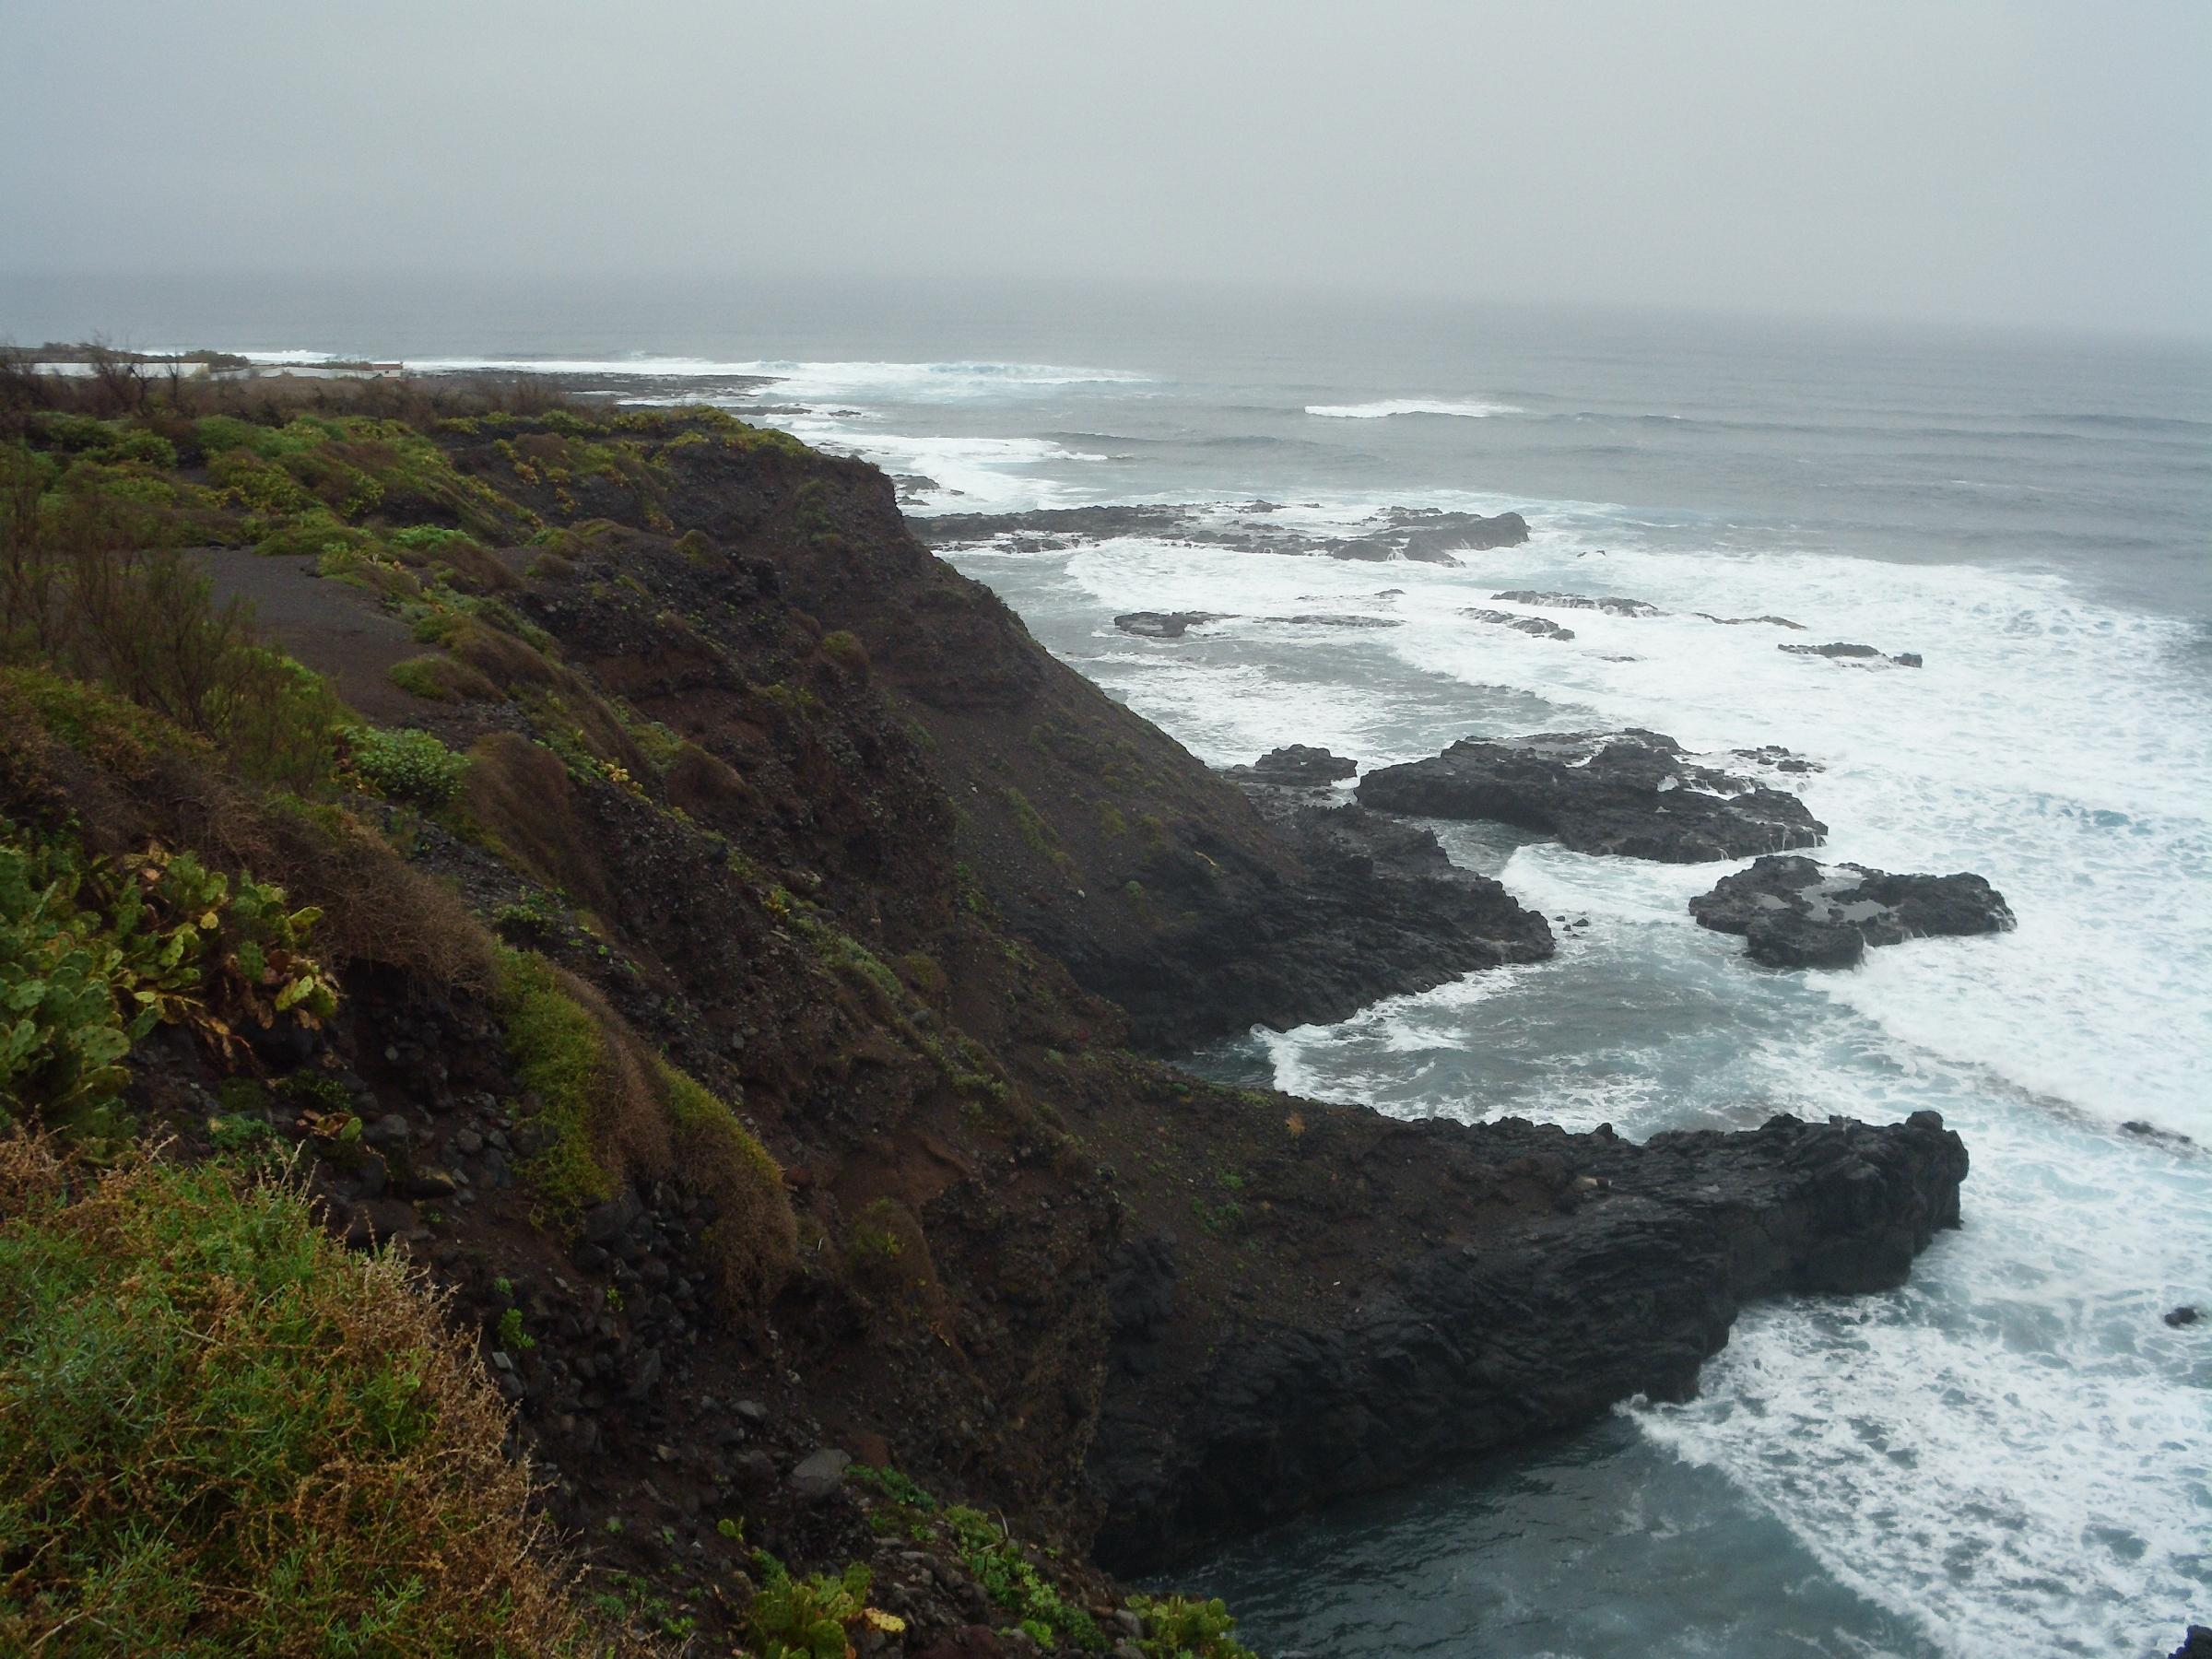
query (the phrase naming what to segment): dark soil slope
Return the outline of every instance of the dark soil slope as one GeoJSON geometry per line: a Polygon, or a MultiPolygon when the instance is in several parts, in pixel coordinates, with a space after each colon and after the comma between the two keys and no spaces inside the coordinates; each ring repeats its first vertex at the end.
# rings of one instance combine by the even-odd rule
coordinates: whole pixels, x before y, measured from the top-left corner
{"type": "Polygon", "coordinates": [[[458,795],[435,811],[342,788],[311,802],[248,790],[206,753],[74,736],[0,684],[0,806],[102,853],[161,843],[278,879],[327,913],[318,940],[344,992],[325,1030],[225,1056],[164,1038],[135,1053],[135,1104],[199,1153],[224,1089],[264,1088],[271,1132],[298,1142],[334,1228],[358,1245],[396,1238],[451,1288],[498,1371],[562,1524],[728,1647],[746,1547],[761,1543],[806,1570],[874,1559],[918,1651],[998,1652],[960,1627],[1011,1618],[936,1542],[909,1553],[871,1491],[808,1460],[832,1448],[1008,1519],[1069,1594],[1105,1615],[1112,1588],[1079,1560],[1147,1565],[1337,1494],[1408,1478],[1444,1455],[1587,1418],[1627,1392],[1683,1393],[1747,1295],[1895,1284],[1932,1230],[1954,1221],[1964,1152],[1937,1124],[1678,1137],[1648,1147],[1513,1124],[1406,1126],[1363,1110],[1206,1085],[1135,1053],[1265,1019],[1308,1019],[1551,946],[1540,919],[1437,863],[1433,842],[1382,818],[1263,794],[1267,811],[1041,651],[1008,609],[912,539],[880,474],[705,415],[425,421],[455,484],[406,439],[412,477],[323,552],[267,613],[276,641],[350,687],[381,669],[404,700],[380,706],[469,756],[458,795]],[[547,1106],[486,929],[535,952],[609,1056],[602,1150],[618,1187],[580,1205],[546,1179],[547,1106]],[[632,1110],[665,1063],[734,1106],[782,1171],[786,1269],[763,1288],[731,1274],[728,1188],[683,1147],[681,1118],[632,1110]],[[341,1150],[294,1101],[302,1075],[367,1127],[341,1150]]]}

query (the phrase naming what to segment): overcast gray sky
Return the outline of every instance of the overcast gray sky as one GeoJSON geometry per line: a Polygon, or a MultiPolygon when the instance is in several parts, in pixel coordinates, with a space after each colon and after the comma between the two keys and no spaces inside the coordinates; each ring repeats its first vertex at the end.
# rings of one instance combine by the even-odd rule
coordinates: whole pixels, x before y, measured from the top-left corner
{"type": "Polygon", "coordinates": [[[0,3],[0,270],[316,270],[1082,275],[2032,324],[2212,334],[2212,4],[268,4],[0,3]]]}

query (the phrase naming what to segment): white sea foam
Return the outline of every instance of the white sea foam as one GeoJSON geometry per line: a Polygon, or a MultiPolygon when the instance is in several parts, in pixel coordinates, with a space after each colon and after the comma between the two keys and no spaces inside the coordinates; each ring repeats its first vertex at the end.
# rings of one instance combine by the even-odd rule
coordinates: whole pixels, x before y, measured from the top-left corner
{"type": "Polygon", "coordinates": [[[1104,464],[1110,457],[1077,451],[1042,440],[986,437],[914,437],[900,433],[862,430],[816,417],[780,418],[777,423],[804,441],[829,453],[856,455],[896,476],[927,477],[935,487],[908,509],[927,512],[1011,512],[1073,504],[1088,496],[1065,480],[1058,468],[1104,464]]]}
{"type": "Polygon", "coordinates": [[[1489,402],[1403,399],[1380,401],[1353,405],[1306,405],[1305,414],[1321,418],[1367,419],[1406,415],[1425,415],[1468,418],[1482,418],[1525,413],[1519,406],[1489,402]]]}
{"type": "MultiPolygon", "coordinates": [[[[1255,1034],[1282,1088],[1410,1115],[1521,1115],[1643,1136],[1667,1126],[1756,1124],[1773,1112],[1885,1121],[1937,1109],[1973,1149],[1963,1233],[1940,1240],[1903,1290],[1883,1298],[1766,1304],[1747,1313],[1694,1404],[1638,1414],[1657,1444],[1716,1469],[1789,1528],[1830,1572],[1957,1654],[2139,1653],[2172,1640],[2212,1581],[2212,1361],[2158,1314],[2212,1291],[2212,1161],[2116,1133],[2134,1118],[2212,1141],[2212,944],[2203,924],[2212,854],[2212,706],[2185,661],[2186,625],[2088,604],[2058,580],[1965,567],[1888,565],[1807,552],[1746,554],[1656,547],[1628,517],[1578,506],[1531,510],[1532,541],[1451,566],[1347,564],[1131,539],[994,571],[1042,638],[1211,760],[1243,760],[1281,742],[1320,742],[1371,765],[1429,755],[1461,735],[1644,724],[1707,751],[1783,744],[1826,770],[1765,781],[1798,788],[1832,833],[1822,856],[1906,871],[1979,870],[2006,893],[2020,922],[2013,934],[1880,948],[1849,974],[1773,974],[1744,960],[1739,941],[1696,928],[1685,902],[1727,869],[1584,857],[1535,843],[1502,861],[1507,888],[1559,923],[1586,917],[1552,962],[1480,975],[1377,1005],[1339,1025],[1255,1034]],[[1216,610],[1240,618],[1171,643],[1119,636],[1110,616],[1129,609],[1216,610]],[[1507,589],[1621,594],[1659,605],[1655,618],[1495,601],[1507,589]],[[1839,640],[1924,654],[1924,669],[1805,658],[1775,647],[1839,640]],[[1265,627],[1248,618],[1337,610],[1389,617],[1402,626],[1358,632],[1265,627]],[[1467,620],[1469,606],[1547,615],[1576,630],[1565,644],[1467,620]],[[1701,617],[1791,617],[1805,631],[1701,617]]],[[[1339,501],[1307,517],[1357,519],[1367,504],[1339,501]]]]}
{"type": "Polygon", "coordinates": [[[1905,1288],[1883,1297],[1757,1305],[1742,1317],[1727,1349],[1707,1367],[1700,1400],[1641,1412],[1646,1432],[1686,1457],[1718,1467],[1785,1524],[1831,1572],[1877,1603],[1919,1620],[1946,1651],[1971,1659],[2025,1653],[2161,1653],[2207,1591],[2204,1541],[2212,1526],[2212,1409],[2200,1347],[2159,1322],[2164,1307],[2200,1289],[2202,1232],[2172,1224],[2212,1208],[2212,1182],[2201,1160],[2178,1161],[2158,1150],[2109,1145],[2095,1158],[2061,1127],[2033,1114],[1988,1112],[1959,1119],[1976,1158],[1966,1232],[1941,1239],[1905,1288]]]}

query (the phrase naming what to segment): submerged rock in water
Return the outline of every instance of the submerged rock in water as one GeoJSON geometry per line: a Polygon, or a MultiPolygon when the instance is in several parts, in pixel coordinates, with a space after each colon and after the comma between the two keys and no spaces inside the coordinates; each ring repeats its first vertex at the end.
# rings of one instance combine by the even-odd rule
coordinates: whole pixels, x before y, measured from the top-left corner
{"type": "Polygon", "coordinates": [[[1648,603],[1618,596],[1586,595],[1528,590],[1517,590],[1492,594],[1492,600],[1525,605],[1595,610],[1618,616],[1639,618],[1657,617],[1663,614],[1658,607],[1648,603]]]}
{"type": "Polygon", "coordinates": [[[1737,626],[1758,624],[1772,625],[1797,631],[1806,631],[1805,626],[1788,618],[1771,614],[1748,618],[1722,618],[1709,613],[1698,612],[1700,618],[1724,626],[1737,626]]]}
{"type": "Polygon", "coordinates": [[[1837,641],[1818,646],[1782,643],[1776,649],[1788,653],[1820,657],[1832,660],[1865,660],[1917,668],[1923,666],[1923,659],[1918,653],[1908,653],[1887,657],[1877,648],[1859,643],[1837,641]]]}
{"type": "Polygon", "coordinates": [[[1747,954],[1767,965],[1783,968],[1849,967],[1860,960],[1866,947],[1892,945],[1912,937],[1969,935],[2008,930],[2016,921],[2002,895],[1976,874],[1900,876],[1849,864],[1826,866],[1806,857],[1760,857],[1750,868],[1724,878],[1708,893],[1689,900],[1689,911],[1701,926],[1747,937],[1747,954]]]}
{"type": "Polygon", "coordinates": [[[1509,628],[1535,636],[1567,641],[1575,638],[1573,630],[1542,618],[1523,616],[1480,608],[1463,608],[1458,614],[1470,619],[1490,625],[1509,628]]]}
{"type": "Polygon", "coordinates": [[[1613,733],[1546,734],[1506,741],[1461,740],[1434,759],[1371,771],[1359,783],[1358,797],[1364,806],[1407,815],[1500,821],[1550,833],[1573,851],[1683,863],[1715,861],[1819,845],[1827,831],[1796,796],[1690,760],[1673,738],[1647,730],[1613,733]]]}
{"type": "Polygon", "coordinates": [[[1229,618],[1223,614],[1194,612],[1135,612],[1114,617],[1114,625],[1124,631],[1147,638],[1167,639],[1182,639],[1189,627],[1229,618]]]}

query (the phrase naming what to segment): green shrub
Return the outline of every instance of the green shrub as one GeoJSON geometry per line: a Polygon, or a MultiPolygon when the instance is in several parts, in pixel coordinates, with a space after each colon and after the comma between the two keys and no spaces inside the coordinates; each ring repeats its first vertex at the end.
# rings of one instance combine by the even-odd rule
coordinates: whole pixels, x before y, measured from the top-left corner
{"type": "Polygon", "coordinates": [[[1138,1615],[1147,1634],[1136,1643],[1150,1659],[1258,1659],[1230,1634],[1237,1624],[1220,1599],[1206,1600],[1171,1595],[1157,1599],[1141,1594],[1130,1597],[1127,1606],[1138,1615]]]}
{"type": "Polygon", "coordinates": [[[903,1630],[905,1621],[865,1605],[872,1572],[864,1563],[851,1563],[840,1579],[818,1572],[804,1580],[794,1579],[778,1559],[762,1550],[753,1555],[763,1586],[754,1596],[747,1613],[747,1627],[761,1659],[845,1659],[852,1651],[847,1627],[865,1622],[888,1633],[903,1630]]]}
{"type": "Polygon", "coordinates": [[[1086,1609],[1066,1604],[1054,1585],[1043,1577],[1010,1534],[977,1511],[956,1505],[945,1511],[945,1520],[970,1571],[996,1603],[1015,1612],[1024,1626],[1044,1645],[1067,1644],[1093,1653],[1103,1651],[1107,1643],[1086,1609]]]}
{"type": "Polygon", "coordinates": [[[388,538],[395,545],[417,552],[436,553],[450,544],[471,541],[471,537],[466,531],[428,524],[407,527],[392,533],[388,538]]]}
{"type": "Polygon", "coordinates": [[[351,756],[355,773],[386,797],[437,807],[449,803],[459,791],[469,762],[425,731],[366,728],[351,734],[351,756]]]}
{"type": "Polygon", "coordinates": [[[501,1452],[508,1418],[465,1336],[452,1331],[400,1257],[349,1260],[291,1189],[239,1183],[219,1163],[187,1169],[137,1161],[95,1181],[61,1164],[41,1143],[18,1137],[0,1147],[0,1533],[10,1553],[0,1612],[0,1652],[57,1659],[152,1653],[195,1659],[300,1654],[533,1655],[605,1653],[561,1596],[527,1505],[528,1474],[501,1452]]]}
{"type": "Polygon", "coordinates": [[[48,447],[80,453],[106,447],[114,437],[114,431],[104,422],[87,415],[50,413],[38,418],[32,428],[35,436],[48,447]]]}
{"type": "Polygon", "coordinates": [[[1018,789],[1007,785],[997,792],[1012,816],[1018,832],[1025,844],[1072,877],[1076,867],[1073,860],[1062,847],[1056,831],[1018,789]]]}
{"type": "Polygon", "coordinates": [[[53,1127],[95,1143],[120,1143],[130,1127],[115,1103],[128,1078],[120,1063],[128,1049],[163,1019],[192,1024],[227,1046],[241,1023],[319,1022],[335,1011],[335,982],[302,950],[319,912],[285,910],[283,889],[206,871],[191,853],[86,861],[68,841],[45,839],[0,818],[0,1098],[53,1127]]]}
{"type": "Polygon", "coordinates": [[[112,447],[112,453],[120,459],[134,461],[164,471],[173,470],[178,465],[178,453],[174,445],[158,433],[149,430],[138,429],[125,433],[112,447]]]}
{"type": "MultiPolygon", "coordinates": [[[[373,540],[368,534],[346,524],[330,513],[319,510],[308,512],[263,537],[254,544],[254,552],[265,557],[328,556],[373,547],[373,540]]],[[[319,569],[319,574],[330,575],[334,571],[319,569]]]]}
{"type": "Polygon", "coordinates": [[[199,419],[196,428],[200,448],[211,458],[240,449],[265,453],[273,456],[276,452],[274,429],[229,416],[215,416],[199,419]]]}
{"type": "Polygon", "coordinates": [[[875,1488],[893,1502],[927,1512],[937,1510],[938,1501],[934,1495],[900,1471],[888,1467],[877,1468],[864,1464],[852,1464],[845,1470],[847,1477],[875,1488]]]}
{"type": "Polygon", "coordinates": [[[869,661],[865,647],[856,636],[849,631],[841,629],[826,634],[820,641],[821,650],[841,666],[857,677],[865,677],[869,669],[869,661]]]}
{"type": "Polygon", "coordinates": [[[139,978],[113,930],[75,903],[84,875],[72,848],[42,841],[10,825],[0,847],[0,1098],[55,1125],[65,1125],[102,1138],[122,1139],[128,1131],[112,1106],[129,1077],[120,1062],[132,1045],[158,1023],[159,1011],[136,999],[139,978]]]}
{"type": "Polygon", "coordinates": [[[411,694],[431,701],[493,700],[500,696],[499,689],[482,672],[457,659],[439,653],[408,659],[394,665],[387,675],[394,684],[411,694]]]}

